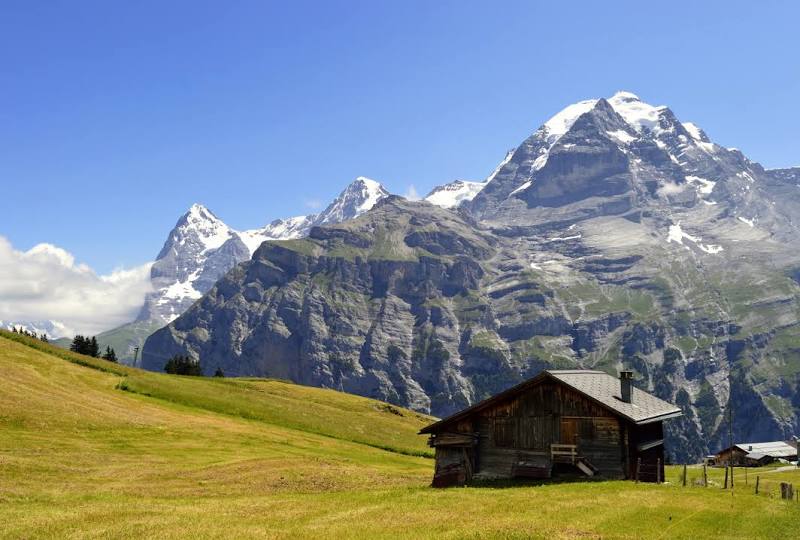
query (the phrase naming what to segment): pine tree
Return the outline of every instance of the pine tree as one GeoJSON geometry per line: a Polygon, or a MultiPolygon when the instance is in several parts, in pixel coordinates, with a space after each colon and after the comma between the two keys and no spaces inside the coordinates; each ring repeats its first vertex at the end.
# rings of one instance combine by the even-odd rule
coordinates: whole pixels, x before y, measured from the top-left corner
{"type": "Polygon", "coordinates": [[[104,354],[102,358],[108,361],[116,363],[118,362],[116,354],[113,348],[110,348],[108,345],[104,354]]]}
{"type": "Polygon", "coordinates": [[[70,346],[70,351],[81,354],[85,353],[84,352],[84,339],[82,335],[76,335],[73,340],[70,346]]]}
{"type": "Polygon", "coordinates": [[[45,343],[49,343],[49,340],[46,334],[47,333],[43,333],[40,338],[41,341],[45,343]]]}
{"type": "Polygon", "coordinates": [[[98,358],[100,357],[100,350],[99,345],[94,335],[88,343],[88,349],[87,354],[93,357],[98,358]]]}
{"type": "Polygon", "coordinates": [[[85,355],[91,356],[96,358],[100,358],[100,348],[95,336],[90,338],[88,336],[76,335],[73,340],[70,346],[70,351],[85,355]]]}
{"type": "Polygon", "coordinates": [[[224,378],[225,376],[223,370],[220,368],[222,367],[217,367],[217,368],[214,374],[214,377],[224,378]]]}

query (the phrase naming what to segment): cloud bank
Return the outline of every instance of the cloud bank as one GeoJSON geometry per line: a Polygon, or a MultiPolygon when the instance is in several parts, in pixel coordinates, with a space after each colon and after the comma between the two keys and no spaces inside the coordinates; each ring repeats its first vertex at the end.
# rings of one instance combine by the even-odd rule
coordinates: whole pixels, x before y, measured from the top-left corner
{"type": "Polygon", "coordinates": [[[421,197],[412,183],[406,190],[403,197],[410,201],[416,201],[421,200],[421,197]]]}
{"type": "Polygon", "coordinates": [[[7,239],[0,235],[0,320],[21,322],[51,320],[60,322],[69,333],[80,333],[93,335],[133,320],[144,302],[144,297],[151,289],[149,277],[152,262],[130,269],[118,269],[107,275],[98,275],[86,264],[76,262],[74,256],[62,248],[46,243],[39,244],[25,252],[15,250],[7,239]]]}

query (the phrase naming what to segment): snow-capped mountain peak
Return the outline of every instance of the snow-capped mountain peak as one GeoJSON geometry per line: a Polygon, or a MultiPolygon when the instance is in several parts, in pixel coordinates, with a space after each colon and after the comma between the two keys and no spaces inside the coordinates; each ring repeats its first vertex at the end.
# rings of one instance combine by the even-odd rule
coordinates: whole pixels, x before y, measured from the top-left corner
{"type": "Polygon", "coordinates": [[[486,182],[475,182],[460,180],[456,180],[452,182],[435,188],[426,196],[424,200],[432,204],[445,208],[451,208],[456,207],[465,201],[472,200],[485,186],[486,182]]]}
{"type": "Polygon", "coordinates": [[[219,218],[210,211],[207,207],[200,203],[193,203],[187,212],[186,215],[196,220],[219,221],[219,218]]]}
{"type": "Polygon", "coordinates": [[[660,119],[661,115],[667,108],[663,106],[653,106],[644,102],[635,94],[625,91],[619,91],[607,100],[617,114],[623,117],[626,123],[640,133],[646,130],[656,133],[660,128],[660,119]]]}
{"type": "Polygon", "coordinates": [[[380,200],[390,194],[378,181],[365,177],[357,177],[321,214],[274,220],[263,228],[240,231],[231,228],[202,204],[193,204],[178,221],[167,240],[151,270],[151,279],[154,290],[146,299],[138,320],[172,321],[211,288],[216,281],[237,264],[250,258],[263,242],[271,240],[283,240],[299,238],[307,235],[312,226],[342,222],[357,217],[370,209],[380,200]]]}
{"type": "Polygon", "coordinates": [[[365,177],[359,176],[322,212],[317,216],[313,223],[314,226],[340,222],[357,217],[370,209],[379,201],[390,194],[378,181],[365,177]]]}
{"type": "Polygon", "coordinates": [[[273,221],[263,228],[242,231],[238,233],[239,237],[247,247],[251,255],[264,241],[275,240],[293,239],[303,236],[307,231],[316,215],[309,216],[299,216],[283,219],[278,219],[273,221]]]}
{"type": "Polygon", "coordinates": [[[232,237],[233,231],[212,212],[202,204],[194,203],[178,222],[171,236],[172,243],[183,245],[189,242],[194,242],[204,252],[219,248],[232,237]]]}
{"type": "MultiPolygon", "coordinates": [[[[608,98],[584,100],[566,107],[549,119],[500,164],[489,180],[465,206],[477,219],[510,220],[526,223],[535,218],[547,222],[539,208],[560,208],[552,214],[563,220],[606,212],[597,202],[620,208],[629,208],[632,200],[669,212],[697,212],[693,219],[711,221],[710,216],[720,219],[741,215],[749,219],[758,216],[757,224],[765,229],[787,219],[777,215],[759,191],[768,188],[761,167],[748,159],[740,152],[726,149],[712,142],[699,126],[691,122],[682,123],[668,107],[651,105],[632,92],[621,91],[608,98]],[[592,176],[585,167],[587,163],[593,163],[592,176]]],[[[434,190],[429,197],[443,194],[434,190]]]]}
{"type": "Polygon", "coordinates": [[[549,119],[540,129],[546,136],[548,142],[552,144],[556,142],[559,138],[566,134],[578,118],[591,110],[597,105],[598,99],[585,100],[568,106],[549,119]]]}
{"type": "Polygon", "coordinates": [[[368,211],[381,199],[389,195],[389,192],[378,182],[367,177],[359,176],[354,183],[360,184],[361,191],[360,196],[363,201],[357,210],[362,213],[368,211]]]}

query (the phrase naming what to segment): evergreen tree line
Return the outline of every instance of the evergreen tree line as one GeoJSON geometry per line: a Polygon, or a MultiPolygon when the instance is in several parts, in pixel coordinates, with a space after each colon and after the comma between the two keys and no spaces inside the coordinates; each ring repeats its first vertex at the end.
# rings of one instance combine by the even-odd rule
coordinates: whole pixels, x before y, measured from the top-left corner
{"type": "Polygon", "coordinates": [[[38,339],[46,343],[50,342],[47,337],[46,333],[38,334],[34,332],[30,332],[22,327],[19,328],[13,327],[12,328],[11,332],[26,336],[31,338],[38,339]]]}
{"type": "Polygon", "coordinates": [[[119,362],[114,349],[108,346],[101,357],[100,348],[95,336],[89,337],[88,336],[76,335],[73,340],[70,346],[70,351],[97,358],[102,358],[115,363],[119,362]]]}
{"type": "MultiPolygon", "coordinates": [[[[164,367],[164,371],[169,374],[196,376],[204,376],[199,361],[194,360],[187,355],[175,355],[168,360],[164,367]]],[[[224,373],[220,367],[218,367],[214,375],[216,377],[224,377],[224,373]]]]}

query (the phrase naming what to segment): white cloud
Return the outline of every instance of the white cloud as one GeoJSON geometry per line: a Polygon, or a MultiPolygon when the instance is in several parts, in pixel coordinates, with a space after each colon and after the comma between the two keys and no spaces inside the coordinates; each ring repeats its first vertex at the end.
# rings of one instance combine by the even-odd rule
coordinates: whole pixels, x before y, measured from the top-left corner
{"type": "Polygon", "coordinates": [[[74,256],[63,249],[50,244],[39,244],[25,252],[15,250],[7,239],[0,235],[0,320],[15,321],[58,321],[71,333],[95,334],[133,320],[141,307],[145,296],[151,289],[149,277],[152,262],[130,269],[117,269],[107,275],[98,275],[87,265],[82,263],[76,264],[74,256]]]}
{"type": "Polygon", "coordinates": [[[686,188],[686,184],[678,184],[670,182],[666,182],[656,191],[660,196],[665,197],[683,192],[686,188]]]}
{"type": "Polygon", "coordinates": [[[304,205],[308,208],[314,210],[320,209],[322,206],[322,201],[318,199],[307,199],[304,201],[304,205]]]}
{"type": "Polygon", "coordinates": [[[410,184],[403,196],[407,199],[411,201],[417,201],[421,199],[421,197],[418,193],[414,185],[410,184]]]}

